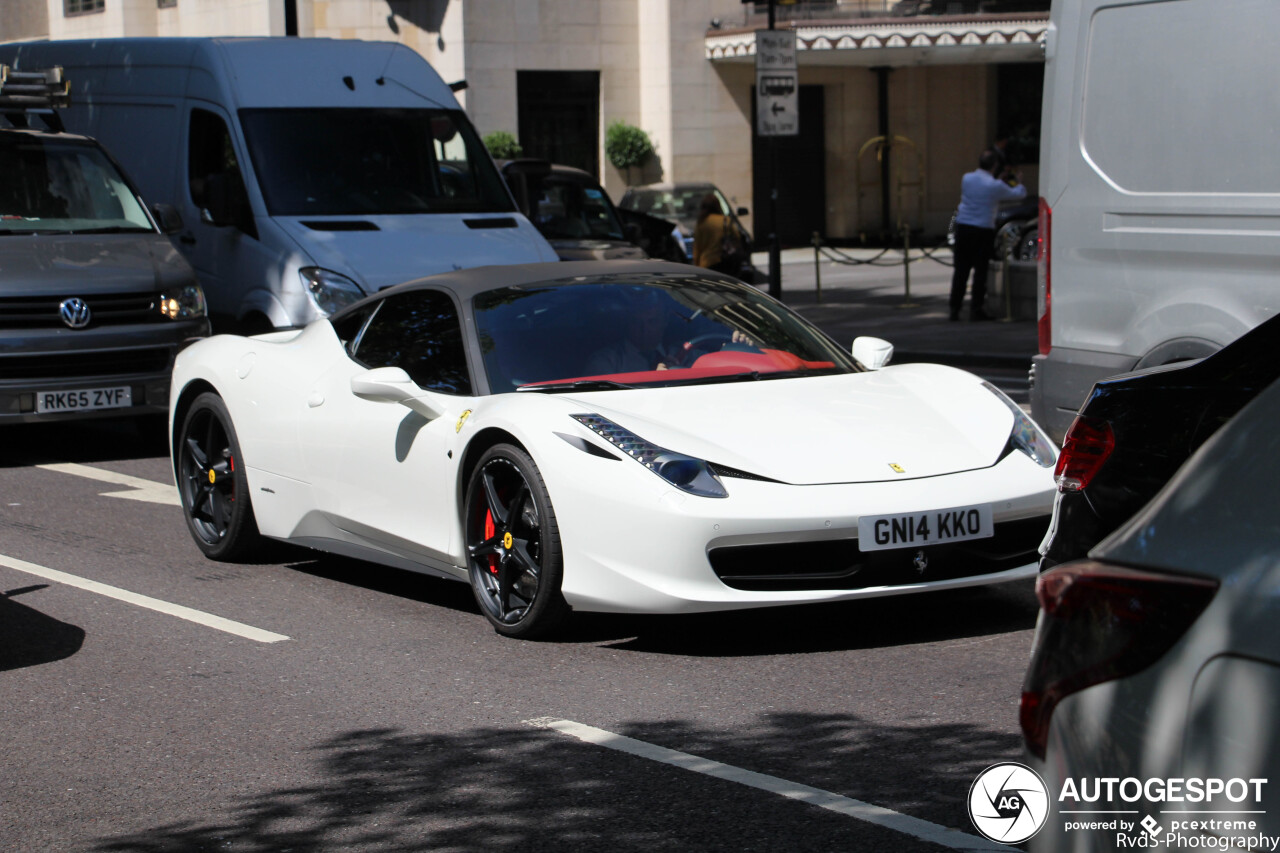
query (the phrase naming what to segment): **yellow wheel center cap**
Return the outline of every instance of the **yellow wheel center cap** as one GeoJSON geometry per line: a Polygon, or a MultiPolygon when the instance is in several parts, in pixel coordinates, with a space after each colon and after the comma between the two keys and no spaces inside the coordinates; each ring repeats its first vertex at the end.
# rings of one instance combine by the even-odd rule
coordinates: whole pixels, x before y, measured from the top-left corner
{"type": "Polygon", "coordinates": [[[503,538],[503,547],[506,549],[511,549],[513,545],[513,537],[511,533],[507,531],[503,538]]]}
{"type": "Polygon", "coordinates": [[[215,483],[216,479],[216,472],[211,468],[208,472],[208,480],[210,484],[215,483]]]}

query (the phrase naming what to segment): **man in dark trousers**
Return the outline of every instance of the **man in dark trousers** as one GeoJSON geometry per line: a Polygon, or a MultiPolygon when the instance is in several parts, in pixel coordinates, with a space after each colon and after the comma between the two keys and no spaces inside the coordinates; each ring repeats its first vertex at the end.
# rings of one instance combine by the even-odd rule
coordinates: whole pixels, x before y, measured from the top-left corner
{"type": "Polygon", "coordinates": [[[950,320],[955,321],[959,319],[970,271],[974,272],[970,309],[970,320],[991,320],[983,309],[986,293],[986,280],[995,237],[995,223],[998,207],[1001,201],[1019,199],[1026,197],[1026,187],[1018,183],[1011,185],[994,174],[1001,168],[1003,160],[994,150],[987,150],[980,156],[978,169],[963,175],[960,204],[957,211],[954,253],[954,268],[950,298],[950,320]]]}

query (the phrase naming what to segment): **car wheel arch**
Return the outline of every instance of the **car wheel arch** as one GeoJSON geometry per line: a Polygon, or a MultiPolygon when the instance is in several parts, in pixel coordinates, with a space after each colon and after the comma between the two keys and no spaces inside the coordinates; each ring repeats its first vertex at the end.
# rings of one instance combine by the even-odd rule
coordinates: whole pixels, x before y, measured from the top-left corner
{"type": "MultiPolygon", "coordinates": [[[[212,393],[221,396],[215,387],[206,380],[198,379],[186,384],[173,407],[173,413],[169,428],[170,448],[177,442],[177,434],[185,421],[187,413],[196,399],[203,393],[212,393]]],[[[176,455],[171,452],[170,459],[175,478],[179,477],[176,455]]]]}
{"type": "Polygon", "coordinates": [[[1137,370],[1189,360],[1205,358],[1220,350],[1222,346],[1213,341],[1196,337],[1183,337],[1165,342],[1155,347],[1140,359],[1133,369],[1137,370]]]}
{"type": "Polygon", "coordinates": [[[508,444],[513,445],[532,457],[525,443],[508,431],[499,427],[486,427],[474,435],[464,449],[458,468],[455,503],[460,523],[464,522],[466,492],[471,476],[479,461],[486,451],[497,444],[508,444]]]}

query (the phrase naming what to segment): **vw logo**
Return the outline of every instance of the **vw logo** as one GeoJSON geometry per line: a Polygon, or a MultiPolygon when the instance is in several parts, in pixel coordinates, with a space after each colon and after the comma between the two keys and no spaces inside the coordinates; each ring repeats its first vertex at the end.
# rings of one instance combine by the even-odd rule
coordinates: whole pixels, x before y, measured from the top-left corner
{"type": "Polygon", "coordinates": [[[59,314],[64,324],[73,329],[81,329],[86,327],[91,319],[91,311],[86,301],[78,297],[73,297],[61,301],[59,308],[59,314]]]}

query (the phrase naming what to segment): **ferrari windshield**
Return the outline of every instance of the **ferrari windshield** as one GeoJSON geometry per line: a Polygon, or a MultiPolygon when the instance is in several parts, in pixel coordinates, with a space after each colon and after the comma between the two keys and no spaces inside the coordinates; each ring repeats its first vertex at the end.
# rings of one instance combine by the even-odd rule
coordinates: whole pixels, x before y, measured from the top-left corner
{"type": "Polygon", "coordinates": [[[859,369],[851,357],[797,315],[749,286],[695,275],[659,276],[616,275],[502,288],[478,294],[472,304],[486,372],[491,392],[581,390],[706,383],[852,372],[859,369]]]}
{"type": "Polygon", "coordinates": [[[12,133],[0,133],[0,234],[25,233],[142,233],[154,231],[140,201],[119,171],[101,149],[89,143],[12,133]]]}
{"type": "Polygon", "coordinates": [[[305,109],[245,109],[240,114],[252,160],[269,210],[274,215],[353,215],[504,212],[515,210],[490,157],[461,111],[431,109],[309,108],[305,109]]]}

